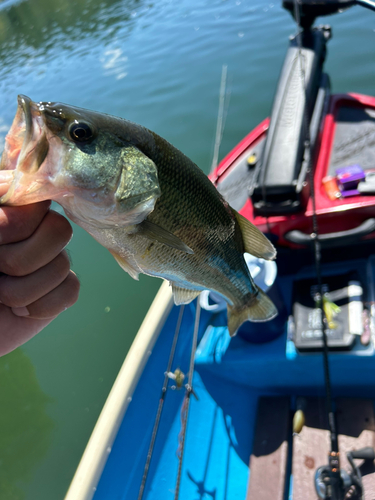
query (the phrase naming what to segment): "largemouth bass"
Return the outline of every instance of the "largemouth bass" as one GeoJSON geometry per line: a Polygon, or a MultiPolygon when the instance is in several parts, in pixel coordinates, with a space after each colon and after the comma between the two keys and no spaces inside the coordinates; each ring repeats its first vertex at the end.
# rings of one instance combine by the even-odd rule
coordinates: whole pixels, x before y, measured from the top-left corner
{"type": "Polygon", "coordinates": [[[68,217],[82,227],[111,252],[123,269],[136,280],[140,273],[163,278],[171,283],[176,304],[189,303],[204,289],[210,289],[222,295],[228,301],[228,329],[232,336],[244,321],[263,321],[272,319],[277,313],[275,306],[265,293],[254,284],[243,257],[244,251],[265,259],[274,259],[276,254],[274,247],[258,229],[229,206],[203,172],[189,159],[165,140],[143,127],[119,118],[59,103],[43,102],[35,103],[25,96],[18,96],[18,107],[12,126],[7,136],[0,169],[13,172],[13,179],[6,194],[0,200],[1,205],[22,205],[49,199],[56,201],[63,207],[68,217]]]}

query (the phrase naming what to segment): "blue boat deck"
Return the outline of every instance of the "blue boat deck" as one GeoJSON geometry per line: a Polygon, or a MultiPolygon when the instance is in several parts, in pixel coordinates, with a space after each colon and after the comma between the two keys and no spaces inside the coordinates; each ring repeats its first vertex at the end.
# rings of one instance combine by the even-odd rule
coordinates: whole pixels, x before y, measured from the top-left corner
{"type": "MultiPolygon", "coordinates": [[[[193,380],[193,387],[199,399],[191,398],[180,494],[180,498],[218,498],[228,499],[245,497],[248,478],[248,466],[258,394],[241,385],[234,386],[231,382],[209,373],[202,376],[196,370],[193,380]]],[[[121,426],[94,498],[137,499],[157,408],[169,355],[169,349],[165,350],[165,343],[171,344],[177,317],[177,307],[167,320],[170,325],[170,336],[160,336],[121,426]],[[160,376],[149,377],[148,370],[160,376]]],[[[165,400],[161,422],[152,459],[144,499],[174,499],[178,465],[177,454],[181,424],[181,410],[185,390],[170,390],[165,400]]],[[[193,324],[195,305],[186,307],[185,316],[190,316],[190,321],[183,324],[176,354],[176,363],[184,372],[188,371],[192,331],[184,331],[184,327],[193,324]]],[[[209,317],[203,313],[201,325],[209,317]]]]}
{"type": "MultiPolygon", "coordinates": [[[[240,336],[230,339],[226,326],[226,313],[221,313],[214,316],[202,310],[199,332],[199,343],[196,353],[193,386],[199,400],[192,397],[190,408],[179,498],[186,500],[216,499],[221,500],[245,499],[249,476],[249,461],[252,450],[258,398],[264,395],[289,395],[293,406],[296,396],[325,396],[322,354],[316,353],[302,354],[296,351],[293,343],[288,337],[288,321],[283,322],[282,333],[275,339],[265,343],[249,342],[240,336]]],[[[162,331],[146,366],[120,428],[95,494],[94,499],[137,500],[158,404],[178,315],[178,308],[174,307],[162,331]]],[[[181,411],[185,391],[168,388],[143,500],[174,500],[178,466],[177,453],[181,428],[181,411]]],[[[351,351],[332,352],[329,356],[333,391],[333,396],[375,398],[375,366],[373,342],[364,347],[357,338],[351,351]]],[[[196,303],[186,306],[172,370],[179,367],[184,373],[188,371],[196,303]]],[[[365,258],[330,264],[322,268],[323,274],[329,269],[330,274],[341,273],[355,268],[365,286],[365,301],[372,301],[374,261],[371,255],[365,258]]],[[[286,320],[291,312],[292,281],[314,274],[313,266],[303,266],[293,274],[279,274],[277,285],[287,311],[286,320]]]]}

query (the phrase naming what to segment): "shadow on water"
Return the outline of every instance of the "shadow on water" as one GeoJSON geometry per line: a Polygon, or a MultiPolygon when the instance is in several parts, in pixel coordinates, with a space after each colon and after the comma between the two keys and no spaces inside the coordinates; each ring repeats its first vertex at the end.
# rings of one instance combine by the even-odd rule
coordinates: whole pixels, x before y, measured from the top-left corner
{"type": "Polygon", "coordinates": [[[0,358],[0,453],[0,499],[5,500],[22,500],[26,496],[20,485],[30,478],[35,468],[44,457],[51,443],[51,434],[54,427],[54,423],[47,413],[47,406],[52,400],[42,392],[31,361],[20,348],[4,357],[0,358]]]}
{"type": "Polygon", "coordinates": [[[2,29],[0,33],[0,43],[8,42],[9,34],[13,33],[14,38],[22,39],[24,43],[35,48],[39,47],[47,40],[52,31],[60,30],[68,35],[70,39],[75,40],[85,33],[96,33],[100,30],[104,30],[103,36],[113,37],[112,26],[129,22],[134,19],[133,15],[134,9],[138,9],[143,6],[141,0],[89,0],[77,3],[70,3],[63,0],[55,0],[51,2],[47,0],[35,0],[31,2],[21,2],[4,9],[0,9],[0,25],[2,29]]]}
{"type": "Polygon", "coordinates": [[[19,65],[18,52],[25,57],[32,55],[44,54],[50,49],[56,48],[60,50],[61,46],[70,47],[79,52],[80,48],[79,40],[88,37],[100,38],[103,43],[114,38],[119,29],[131,31],[135,25],[136,19],[133,13],[137,8],[137,19],[142,11],[142,2],[138,0],[88,0],[84,2],[67,2],[63,0],[34,0],[30,2],[21,2],[11,5],[7,2],[2,9],[0,2],[0,58],[3,62],[2,67],[6,64],[12,65],[12,59],[19,65]]]}
{"type": "Polygon", "coordinates": [[[89,95],[93,95],[91,78],[93,73],[106,77],[110,76],[121,81],[127,74],[127,57],[124,53],[126,44],[140,19],[154,8],[152,4],[145,5],[143,0],[87,0],[80,2],[66,2],[62,0],[35,0],[31,1],[7,1],[0,4],[0,94],[2,101],[2,110],[0,118],[0,151],[2,151],[6,132],[10,126],[15,106],[15,96],[19,93],[30,93],[34,82],[44,81],[40,88],[45,88],[47,78],[54,82],[61,68],[65,68],[59,80],[67,83],[61,87],[71,88],[71,92],[74,96],[85,88],[89,95]],[[73,74],[70,64],[74,67],[73,74]]]}

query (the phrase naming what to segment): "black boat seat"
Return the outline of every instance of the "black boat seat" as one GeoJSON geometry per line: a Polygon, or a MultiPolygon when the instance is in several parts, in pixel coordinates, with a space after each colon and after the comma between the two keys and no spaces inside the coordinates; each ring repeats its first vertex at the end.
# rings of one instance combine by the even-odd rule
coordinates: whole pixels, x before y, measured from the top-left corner
{"type": "Polygon", "coordinates": [[[272,109],[269,129],[253,188],[250,194],[256,214],[265,216],[292,213],[302,209],[307,199],[306,189],[307,183],[306,177],[308,166],[306,144],[306,140],[309,135],[312,151],[315,145],[326,95],[329,90],[329,78],[321,71],[326,52],[326,42],[329,37],[329,31],[320,28],[300,33],[291,40],[280,77],[272,109]],[[304,66],[304,75],[301,74],[301,59],[304,66]]]}

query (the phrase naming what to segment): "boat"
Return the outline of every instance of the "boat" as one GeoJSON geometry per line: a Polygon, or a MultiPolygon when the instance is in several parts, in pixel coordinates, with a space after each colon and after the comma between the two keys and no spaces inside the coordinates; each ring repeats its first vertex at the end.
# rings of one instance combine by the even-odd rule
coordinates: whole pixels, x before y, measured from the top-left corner
{"type": "Polygon", "coordinates": [[[327,24],[313,27],[315,19],[358,4],[375,10],[374,2],[359,0],[283,0],[283,6],[293,14],[298,26],[298,33],[291,37],[275,96],[271,116],[244,137],[211,174],[212,181],[228,202],[267,235],[279,251],[276,264],[247,256],[248,265],[256,282],[268,293],[278,308],[279,316],[266,323],[244,323],[233,339],[228,334],[225,302],[211,291],[203,292],[197,300],[184,306],[175,307],[168,284],[163,283],[134,341],[105,404],[67,494],[65,500],[151,500],[182,499],[248,500],[373,499],[375,491],[375,409],[375,97],[356,94],[331,95],[328,75],[323,70],[331,29],[327,24]]]}

